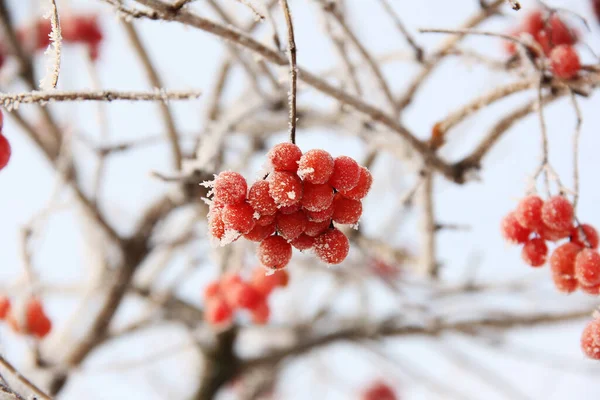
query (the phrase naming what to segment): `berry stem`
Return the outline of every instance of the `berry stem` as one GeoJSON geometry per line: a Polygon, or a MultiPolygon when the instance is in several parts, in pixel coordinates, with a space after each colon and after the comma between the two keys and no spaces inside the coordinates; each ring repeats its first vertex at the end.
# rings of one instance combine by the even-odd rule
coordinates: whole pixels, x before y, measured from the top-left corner
{"type": "Polygon", "coordinates": [[[297,71],[296,50],[296,46],[294,36],[294,30],[292,18],[287,0],[280,0],[280,4],[282,8],[285,18],[287,27],[288,45],[288,55],[290,66],[290,89],[289,96],[290,118],[290,140],[294,145],[296,142],[296,130],[297,118],[296,103],[297,81],[297,71]]]}

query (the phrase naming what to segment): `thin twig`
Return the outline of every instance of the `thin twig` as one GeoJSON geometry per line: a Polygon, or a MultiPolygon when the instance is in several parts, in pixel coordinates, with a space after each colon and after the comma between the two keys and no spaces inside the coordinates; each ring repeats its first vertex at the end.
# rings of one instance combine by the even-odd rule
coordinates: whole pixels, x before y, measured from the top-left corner
{"type": "Polygon", "coordinates": [[[289,7],[287,0],[280,0],[280,4],[282,8],[285,18],[287,27],[288,45],[288,55],[290,67],[290,91],[288,95],[289,96],[290,118],[290,123],[289,134],[291,143],[296,144],[296,129],[297,119],[296,115],[297,87],[297,71],[296,50],[296,46],[294,36],[294,29],[289,7]]]}
{"type": "Polygon", "coordinates": [[[573,189],[574,193],[573,203],[573,207],[576,209],[579,198],[580,177],[579,168],[579,145],[581,133],[581,129],[583,121],[582,113],[576,98],[573,91],[569,88],[569,93],[571,102],[576,116],[576,122],[575,131],[573,137],[573,165],[574,187],[573,189]]]}
{"type": "Polygon", "coordinates": [[[53,52],[53,64],[52,68],[49,72],[49,76],[44,77],[40,86],[44,89],[55,89],[57,85],[59,77],[61,60],[61,54],[62,36],[59,16],[57,7],[56,0],[50,0],[51,9],[50,13],[51,31],[50,36],[53,52]],[[50,79],[49,87],[45,87],[48,79],[50,79]]]}
{"type": "Polygon", "coordinates": [[[51,397],[46,394],[28,379],[19,372],[10,362],[0,355],[0,365],[4,368],[22,384],[30,390],[37,396],[41,399],[46,400],[51,400],[51,397]]]}
{"type": "Polygon", "coordinates": [[[419,62],[423,62],[423,57],[424,53],[422,48],[417,44],[415,40],[412,36],[407,30],[400,18],[391,5],[388,0],[379,0],[382,6],[389,15],[393,21],[397,28],[399,30],[415,53],[415,59],[419,62]]]}

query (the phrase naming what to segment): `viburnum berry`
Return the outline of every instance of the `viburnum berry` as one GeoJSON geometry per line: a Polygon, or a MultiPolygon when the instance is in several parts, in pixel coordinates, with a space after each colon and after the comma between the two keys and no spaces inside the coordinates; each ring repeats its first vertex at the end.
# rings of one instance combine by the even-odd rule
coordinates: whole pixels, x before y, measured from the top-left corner
{"type": "Polygon", "coordinates": [[[552,71],[555,76],[564,79],[571,79],[576,76],[581,68],[581,63],[576,50],[572,46],[566,45],[561,45],[552,49],[549,56],[550,60],[550,66],[552,71]]]}
{"type": "Polygon", "coordinates": [[[220,281],[211,281],[205,288],[204,293],[204,297],[205,299],[209,299],[219,295],[221,291],[220,281]]]}
{"type": "Polygon", "coordinates": [[[267,226],[272,224],[275,222],[277,214],[273,214],[271,215],[261,215],[259,219],[257,221],[256,219],[256,224],[262,226],[267,226]]]}
{"type": "Polygon", "coordinates": [[[48,318],[42,305],[39,299],[35,298],[30,298],[26,305],[25,312],[26,331],[31,334],[39,338],[42,338],[46,336],[50,333],[52,326],[50,319],[48,318]]]}
{"type": "Polygon", "coordinates": [[[290,241],[296,238],[301,235],[304,231],[306,227],[308,221],[306,215],[301,211],[296,211],[295,213],[289,214],[279,214],[277,217],[277,230],[280,235],[286,240],[290,241]]]}
{"type": "Polygon", "coordinates": [[[257,254],[262,265],[270,269],[282,269],[288,264],[292,256],[292,246],[285,239],[280,236],[270,236],[260,243],[257,254]]]}
{"type": "Polygon", "coordinates": [[[11,303],[9,298],[5,296],[1,296],[3,297],[0,297],[0,320],[4,320],[7,316],[10,311],[11,307],[11,303]]]}
{"type": "Polygon", "coordinates": [[[266,238],[272,235],[276,230],[276,223],[271,223],[270,225],[262,226],[257,223],[251,231],[243,235],[245,239],[255,242],[261,242],[266,238]]]}
{"type": "Polygon", "coordinates": [[[275,171],[286,171],[295,173],[298,169],[298,162],[302,156],[302,152],[298,146],[289,142],[285,142],[276,145],[270,150],[267,156],[275,171]]]}
{"type": "Polygon", "coordinates": [[[233,311],[226,301],[220,297],[214,297],[207,301],[204,313],[205,320],[209,323],[213,325],[225,325],[231,322],[233,315],[233,311]]]}
{"type": "Polygon", "coordinates": [[[579,285],[577,280],[574,276],[564,275],[552,271],[552,279],[554,284],[558,291],[567,294],[572,293],[578,289],[579,285]]]}
{"type": "Polygon", "coordinates": [[[250,188],[248,195],[248,202],[254,209],[257,212],[262,216],[271,215],[275,214],[277,211],[277,205],[269,193],[269,183],[265,180],[261,180],[254,183],[250,188]]]}
{"type": "Polygon", "coordinates": [[[315,238],[314,248],[315,254],[324,262],[328,264],[339,264],[347,257],[349,250],[349,243],[348,239],[341,231],[336,228],[328,230],[315,238]]]}
{"type": "Polygon", "coordinates": [[[322,211],[313,212],[311,211],[306,211],[305,209],[305,213],[309,221],[316,222],[320,222],[329,221],[332,219],[334,212],[334,205],[332,201],[332,204],[326,209],[322,211]]]}
{"type": "Polygon", "coordinates": [[[11,148],[10,144],[8,140],[5,136],[0,133],[0,170],[1,170],[6,167],[11,157],[11,148]]]}
{"type": "Polygon", "coordinates": [[[596,250],[585,248],[577,254],[575,261],[575,275],[581,285],[592,286],[600,284],[600,255],[596,250]]]}
{"type": "Polygon", "coordinates": [[[319,235],[329,228],[331,221],[329,220],[318,222],[311,221],[309,220],[306,225],[304,233],[309,236],[311,237],[315,237],[319,235]]]}
{"type": "Polygon", "coordinates": [[[219,201],[225,204],[237,204],[242,203],[246,199],[247,187],[247,183],[244,177],[239,173],[231,171],[225,171],[217,175],[213,183],[214,197],[219,201]]]}
{"type": "Polygon", "coordinates": [[[560,231],[551,229],[544,225],[542,228],[537,231],[537,232],[544,240],[554,242],[566,238],[570,236],[572,231],[571,229],[565,230],[560,231]]]}
{"type": "Polygon", "coordinates": [[[252,276],[251,282],[254,288],[260,293],[264,296],[268,296],[276,287],[283,287],[287,286],[289,279],[289,275],[286,270],[280,270],[275,272],[271,274],[267,274],[264,268],[260,267],[254,270],[252,276]]]}
{"type": "Polygon", "coordinates": [[[303,251],[308,250],[312,248],[314,244],[315,238],[307,235],[303,233],[295,239],[290,242],[293,247],[301,251],[303,251]]]}
{"type": "Polygon", "coordinates": [[[522,258],[524,262],[533,267],[539,267],[545,264],[548,252],[548,248],[544,240],[540,238],[533,238],[526,242],[522,250],[522,258]]]}
{"type": "Polygon", "coordinates": [[[535,37],[544,27],[544,15],[542,10],[534,10],[529,13],[525,14],[525,16],[522,22],[522,27],[523,31],[530,34],[535,37]]]}
{"type": "Polygon", "coordinates": [[[582,247],[571,242],[568,242],[561,245],[554,250],[549,261],[551,268],[553,281],[558,290],[565,293],[570,293],[576,290],[578,286],[578,281],[575,275],[575,260],[577,256],[582,249],[582,247]]]}
{"type": "Polygon", "coordinates": [[[544,29],[544,31],[547,35],[552,46],[569,45],[573,45],[577,43],[578,39],[578,35],[576,31],[568,26],[568,25],[558,14],[553,13],[550,18],[544,29]]]}
{"type": "Polygon", "coordinates": [[[394,392],[386,383],[382,382],[376,382],[368,388],[363,394],[361,398],[363,400],[397,400],[396,396],[394,392]]]}
{"type": "Polygon", "coordinates": [[[240,203],[238,204],[231,204],[227,205],[223,208],[222,215],[223,222],[226,229],[234,230],[243,234],[249,233],[254,228],[256,221],[254,218],[255,210],[247,203],[240,203]]]}
{"type": "Polygon", "coordinates": [[[334,210],[332,218],[334,222],[341,224],[350,224],[352,225],[357,224],[362,214],[362,204],[360,201],[349,199],[337,193],[334,199],[333,208],[334,210]]]}
{"type": "Polygon", "coordinates": [[[599,237],[598,233],[595,228],[588,224],[580,224],[582,225],[573,228],[571,235],[571,241],[583,247],[588,247],[593,249],[597,249],[599,244],[599,237]]]}
{"type": "Polygon", "coordinates": [[[580,288],[584,293],[596,296],[600,295],[600,284],[596,284],[598,285],[590,286],[579,285],[580,288]]]}
{"type": "Polygon", "coordinates": [[[268,304],[266,300],[264,300],[257,305],[251,312],[251,318],[253,322],[258,325],[263,325],[267,323],[269,319],[270,315],[270,309],[268,304]]]}
{"type": "Polygon", "coordinates": [[[520,225],[530,230],[536,231],[544,226],[542,219],[542,209],[544,202],[538,195],[531,195],[522,199],[519,203],[514,213],[515,217],[520,225]]]}
{"type": "Polygon", "coordinates": [[[337,190],[339,191],[352,189],[358,184],[361,168],[355,160],[347,156],[341,156],[334,159],[334,168],[329,180],[329,184],[337,190]]]}
{"type": "Polygon", "coordinates": [[[234,307],[245,308],[243,309],[253,310],[262,302],[264,301],[264,296],[254,287],[246,282],[242,282],[231,287],[231,295],[227,298],[231,300],[230,304],[234,307]]]}
{"type": "Polygon", "coordinates": [[[208,227],[210,235],[215,238],[220,240],[224,237],[225,233],[225,226],[222,217],[222,208],[216,207],[212,207],[209,211],[208,218],[208,227]]]}
{"type": "Polygon", "coordinates": [[[269,193],[279,207],[285,207],[300,204],[303,194],[303,188],[302,181],[294,174],[288,172],[276,171],[269,176],[269,193]]]}
{"type": "Polygon", "coordinates": [[[583,352],[588,358],[596,360],[600,360],[600,319],[595,319],[587,323],[582,333],[581,340],[581,348],[583,352]]]}
{"type": "Polygon", "coordinates": [[[302,207],[306,210],[313,212],[317,212],[325,210],[332,204],[334,196],[334,191],[331,185],[327,184],[312,184],[306,181],[303,186],[303,190],[302,207]]]}
{"type": "Polygon", "coordinates": [[[552,230],[561,231],[572,230],[574,212],[572,204],[564,196],[558,195],[550,198],[545,202],[542,208],[542,219],[545,225],[552,230]]]}
{"type": "Polygon", "coordinates": [[[372,185],[373,179],[371,174],[366,167],[361,166],[360,169],[359,179],[357,185],[353,188],[349,190],[339,190],[339,192],[345,196],[354,200],[360,200],[364,198],[368,193],[372,185]]]}
{"type": "Polygon", "coordinates": [[[300,159],[299,164],[298,175],[303,181],[315,184],[323,184],[327,182],[333,173],[334,165],[334,160],[328,152],[320,149],[313,149],[305,153],[300,159]]]}
{"type": "Polygon", "coordinates": [[[300,210],[301,209],[301,205],[300,203],[296,203],[296,204],[290,206],[280,207],[278,211],[278,214],[282,214],[286,215],[294,213],[300,210]]]}
{"type": "Polygon", "coordinates": [[[503,236],[507,241],[515,244],[520,243],[525,243],[528,239],[532,231],[528,229],[519,224],[515,216],[515,212],[511,212],[503,218],[501,224],[501,231],[503,236]]]}

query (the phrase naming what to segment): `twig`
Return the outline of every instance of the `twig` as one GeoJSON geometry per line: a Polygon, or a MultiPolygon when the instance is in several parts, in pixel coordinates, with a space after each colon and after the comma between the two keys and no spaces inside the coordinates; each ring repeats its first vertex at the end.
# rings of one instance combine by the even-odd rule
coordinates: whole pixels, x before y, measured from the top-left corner
{"type": "Polygon", "coordinates": [[[22,384],[30,390],[37,396],[41,399],[46,400],[51,400],[51,397],[47,395],[40,389],[34,384],[19,372],[10,362],[0,355],[0,365],[4,368],[22,384]]]}
{"type": "Polygon", "coordinates": [[[576,209],[579,198],[579,183],[580,179],[579,175],[579,145],[583,120],[582,114],[578,102],[573,92],[570,88],[569,93],[572,105],[575,112],[576,118],[576,124],[575,131],[573,137],[573,164],[574,186],[574,192],[573,207],[576,209]]]}
{"type": "Polygon", "coordinates": [[[51,70],[49,70],[49,76],[44,77],[41,83],[41,87],[44,89],[55,89],[57,85],[59,77],[61,60],[61,52],[62,38],[61,29],[58,11],[56,3],[56,0],[50,0],[50,4],[51,8],[50,13],[51,31],[50,35],[53,51],[54,49],[53,60],[53,66],[51,70]],[[50,78],[49,87],[46,87],[46,82],[50,78]]]}
{"type": "Polygon", "coordinates": [[[517,11],[521,9],[521,6],[519,1],[517,0],[507,0],[510,5],[511,6],[513,10],[517,11]]]}
{"type": "Polygon", "coordinates": [[[254,15],[257,20],[263,21],[265,18],[254,6],[251,2],[250,0],[235,0],[238,2],[244,5],[249,8],[254,15]]]}
{"type": "Polygon", "coordinates": [[[422,209],[421,217],[422,247],[420,261],[422,273],[429,277],[434,279],[438,277],[438,265],[436,257],[436,226],[433,199],[433,176],[431,171],[427,169],[423,173],[422,184],[420,190],[420,201],[422,209]]]}
{"type": "Polygon", "coordinates": [[[399,30],[415,53],[415,58],[419,63],[423,62],[423,58],[424,54],[423,50],[416,42],[412,36],[407,30],[400,18],[391,5],[388,0],[379,0],[382,6],[389,15],[393,21],[397,28],[399,30]]]}
{"type": "Polygon", "coordinates": [[[296,129],[297,119],[296,115],[297,87],[297,71],[296,50],[296,46],[294,36],[294,29],[289,7],[287,0],[280,0],[280,4],[282,8],[285,18],[287,27],[288,45],[288,55],[290,67],[290,90],[289,94],[290,122],[289,134],[291,143],[296,144],[296,129]]]}

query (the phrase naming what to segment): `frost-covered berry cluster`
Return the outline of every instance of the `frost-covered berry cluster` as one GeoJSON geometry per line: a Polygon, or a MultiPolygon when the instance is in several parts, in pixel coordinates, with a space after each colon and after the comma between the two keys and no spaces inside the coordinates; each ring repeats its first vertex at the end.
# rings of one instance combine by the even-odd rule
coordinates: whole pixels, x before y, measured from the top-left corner
{"type": "Polygon", "coordinates": [[[553,281],[558,290],[565,293],[571,293],[579,288],[586,293],[594,295],[600,295],[600,255],[597,250],[599,242],[598,232],[590,225],[576,223],[573,206],[569,200],[563,196],[558,195],[550,198],[545,201],[538,196],[532,195],[522,199],[515,210],[509,213],[502,221],[501,228],[504,238],[511,243],[523,245],[522,256],[524,262],[533,267],[542,267],[548,259],[548,247],[547,242],[557,242],[563,239],[569,240],[556,247],[549,258],[553,281]]]}
{"type": "Polygon", "coordinates": [[[270,294],[278,287],[284,287],[288,285],[289,276],[285,270],[275,272],[267,275],[261,266],[254,270],[250,280],[246,281],[238,274],[228,274],[219,279],[208,284],[204,291],[205,309],[205,319],[209,324],[220,327],[228,326],[233,319],[235,311],[245,310],[249,312],[252,320],[256,324],[264,324],[269,321],[270,312],[268,301],[270,294]]]}
{"type": "Polygon", "coordinates": [[[52,328],[52,324],[46,313],[40,300],[36,297],[32,297],[15,308],[8,297],[2,296],[0,299],[0,320],[5,320],[14,332],[26,335],[30,335],[40,339],[46,337],[50,332],[52,328]]]}
{"type": "Polygon", "coordinates": [[[215,180],[205,184],[213,188],[210,193],[208,222],[210,235],[221,245],[226,245],[242,237],[260,243],[257,254],[260,262],[265,268],[275,270],[285,268],[292,256],[292,246],[302,251],[311,249],[326,264],[339,264],[345,259],[349,251],[349,239],[334,225],[339,224],[357,225],[362,213],[362,200],[370,190],[373,178],[367,168],[361,166],[352,158],[345,156],[334,158],[326,151],[318,149],[311,150],[303,154],[299,147],[291,143],[280,143],[272,148],[268,155],[269,169],[267,176],[248,187],[246,180],[238,172],[226,171],[216,176],[215,180]]]}
{"type": "Polygon", "coordinates": [[[3,115],[0,109],[0,170],[7,166],[11,156],[11,147],[9,142],[7,138],[3,134],[3,115]]]}

